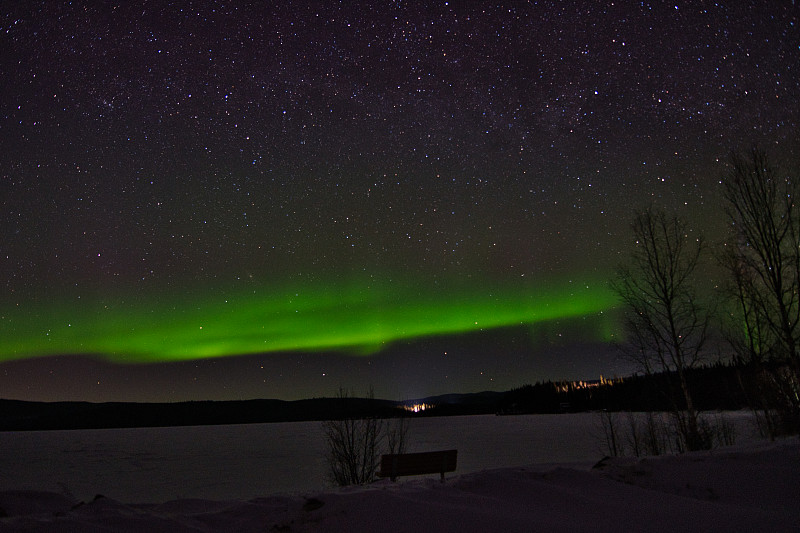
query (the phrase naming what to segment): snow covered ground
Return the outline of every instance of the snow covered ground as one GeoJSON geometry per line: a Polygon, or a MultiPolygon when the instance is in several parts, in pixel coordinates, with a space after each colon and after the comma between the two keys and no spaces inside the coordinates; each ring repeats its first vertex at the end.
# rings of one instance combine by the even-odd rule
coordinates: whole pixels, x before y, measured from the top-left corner
{"type": "MultiPolygon", "coordinates": [[[[62,492],[81,500],[90,499],[98,493],[121,501],[158,502],[180,498],[245,499],[271,494],[315,490],[327,487],[324,440],[321,422],[301,422],[297,423],[37,432],[14,432],[0,434],[4,451],[0,458],[0,490],[27,489],[62,492]]],[[[588,414],[561,415],[436,417],[409,419],[409,452],[455,448],[459,450],[457,474],[491,468],[539,463],[594,462],[604,455],[594,435],[598,415],[588,414]]],[[[742,418],[743,431],[750,431],[748,423],[742,418]]]]}
{"type": "Polygon", "coordinates": [[[436,476],[393,483],[384,480],[366,487],[338,490],[326,487],[320,423],[57,432],[1,433],[4,450],[0,465],[0,508],[7,516],[0,520],[0,531],[296,531],[661,531],[790,531],[799,529],[800,440],[792,439],[772,444],[754,440],[746,413],[734,413],[740,442],[734,447],[673,457],[609,460],[600,468],[591,468],[603,454],[595,437],[596,415],[586,414],[541,416],[432,418],[412,420],[410,451],[458,448],[459,468],[443,485],[436,476]]]}

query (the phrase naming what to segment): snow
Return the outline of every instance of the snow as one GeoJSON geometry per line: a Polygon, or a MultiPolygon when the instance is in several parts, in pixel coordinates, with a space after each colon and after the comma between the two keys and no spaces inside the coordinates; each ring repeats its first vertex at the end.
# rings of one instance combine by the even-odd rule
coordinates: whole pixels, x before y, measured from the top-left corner
{"type": "Polygon", "coordinates": [[[2,434],[5,450],[0,465],[0,531],[459,531],[793,531],[800,530],[800,487],[800,440],[795,438],[769,443],[752,438],[745,413],[735,413],[740,443],[732,447],[675,456],[606,459],[593,469],[602,455],[597,443],[594,415],[435,418],[413,420],[410,451],[458,448],[459,469],[440,484],[438,475],[400,480],[397,484],[384,479],[365,487],[335,489],[325,485],[322,436],[319,423],[2,434]]]}

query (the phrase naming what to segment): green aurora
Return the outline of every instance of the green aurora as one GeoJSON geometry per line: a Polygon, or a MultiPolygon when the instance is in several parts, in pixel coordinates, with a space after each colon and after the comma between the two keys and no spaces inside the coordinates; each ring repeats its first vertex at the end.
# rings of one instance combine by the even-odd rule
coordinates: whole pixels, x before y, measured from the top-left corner
{"type": "Polygon", "coordinates": [[[63,297],[54,303],[28,301],[0,312],[0,361],[51,355],[77,354],[94,355],[121,363],[145,363],[275,352],[300,351],[313,352],[334,351],[355,355],[375,354],[396,341],[439,335],[456,334],[501,327],[542,324],[563,319],[593,317],[590,335],[596,341],[610,341],[615,327],[610,310],[617,300],[603,282],[552,281],[543,286],[521,283],[456,283],[446,287],[395,280],[384,283],[352,280],[348,282],[249,287],[245,290],[155,291],[125,294],[63,297]]]}

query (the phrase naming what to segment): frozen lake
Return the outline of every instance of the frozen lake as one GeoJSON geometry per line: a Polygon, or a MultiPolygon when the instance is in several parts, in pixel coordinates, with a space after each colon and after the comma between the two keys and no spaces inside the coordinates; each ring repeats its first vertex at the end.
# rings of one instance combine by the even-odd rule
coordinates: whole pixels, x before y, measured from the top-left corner
{"type": "MultiPolygon", "coordinates": [[[[0,433],[3,451],[0,455],[0,491],[22,489],[62,492],[80,500],[89,500],[98,493],[121,502],[158,502],[186,498],[247,500],[259,496],[320,490],[330,486],[326,479],[325,446],[321,421],[270,424],[0,433]]],[[[458,474],[509,466],[560,463],[593,463],[605,454],[601,441],[598,414],[582,413],[560,415],[480,416],[409,418],[408,452],[454,448],[458,450],[458,474]]],[[[749,412],[725,413],[737,428],[737,443],[755,439],[749,412]]]]}

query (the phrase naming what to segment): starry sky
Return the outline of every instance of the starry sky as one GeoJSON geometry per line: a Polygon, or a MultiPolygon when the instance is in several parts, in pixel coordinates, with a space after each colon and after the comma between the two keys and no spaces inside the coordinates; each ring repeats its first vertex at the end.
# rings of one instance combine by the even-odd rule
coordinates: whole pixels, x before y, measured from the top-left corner
{"type": "Polygon", "coordinates": [[[741,2],[234,2],[4,2],[0,8],[0,282],[0,397],[37,400],[156,401],[327,396],[342,386],[396,400],[450,392],[501,390],[545,379],[590,379],[628,372],[611,345],[620,336],[614,297],[606,283],[633,243],[628,226],[634,210],[652,205],[685,218],[711,241],[724,238],[721,187],[729,151],[759,145],[778,163],[797,164],[800,81],[799,7],[789,0],[741,2]]]}

